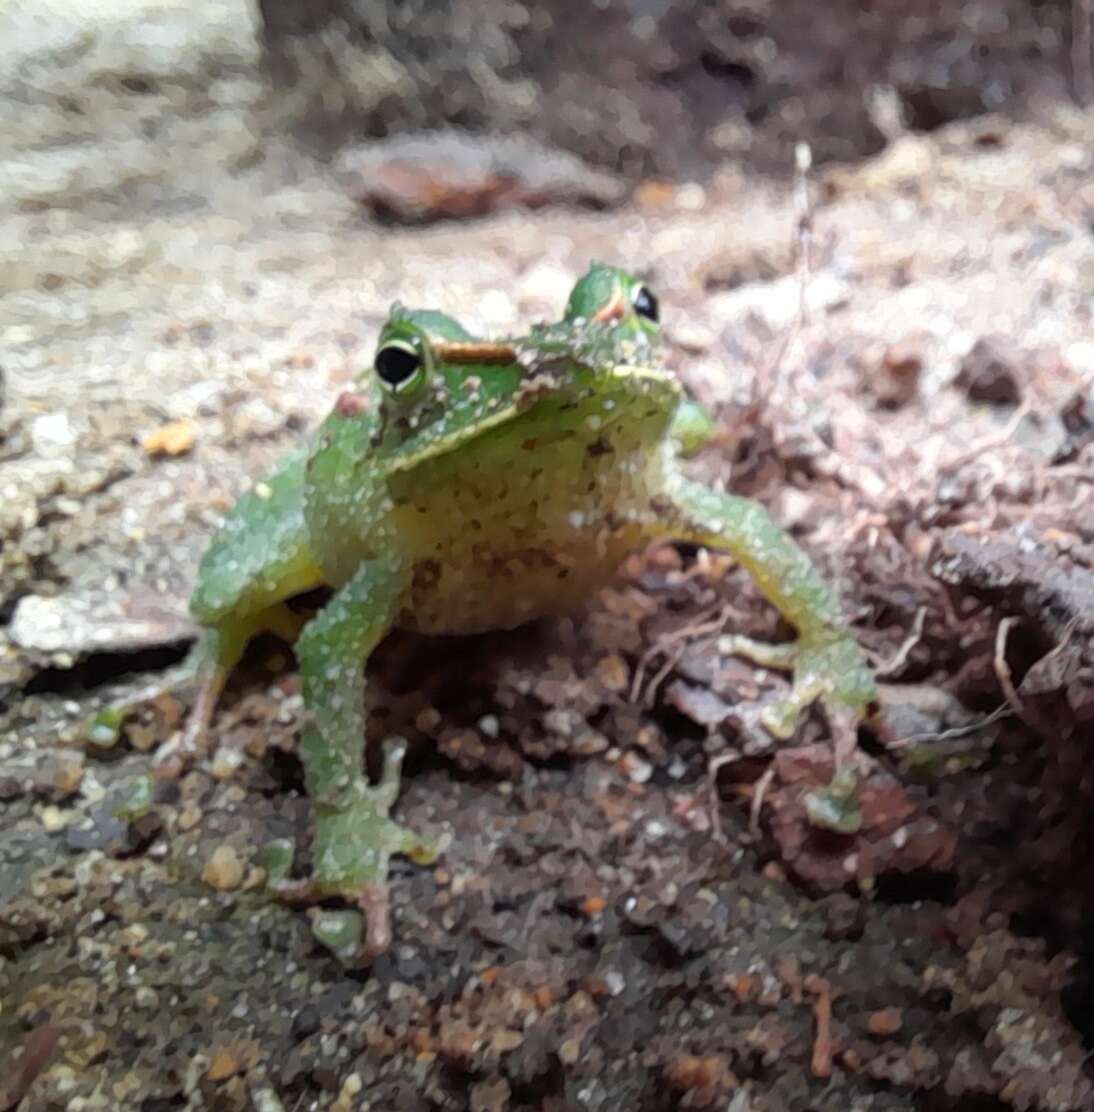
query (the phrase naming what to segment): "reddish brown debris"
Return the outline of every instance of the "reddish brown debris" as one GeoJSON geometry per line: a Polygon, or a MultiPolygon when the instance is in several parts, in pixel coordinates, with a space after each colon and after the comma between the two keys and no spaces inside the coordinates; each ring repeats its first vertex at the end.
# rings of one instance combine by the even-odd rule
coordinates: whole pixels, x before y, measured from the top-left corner
{"type": "Polygon", "coordinates": [[[47,1064],[62,1033],[59,1027],[46,1024],[33,1029],[24,1039],[22,1056],[7,1070],[5,1076],[0,1079],[0,1112],[8,1112],[17,1108],[31,1085],[47,1064]]]}
{"type": "Polygon", "coordinates": [[[792,875],[821,891],[837,891],[853,883],[868,885],[878,876],[889,871],[908,872],[924,868],[945,873],[952,867],[957,837],[938,820],[926,814],[894,776],[873,765],[858,782],[857,796],[862,819],[860,831],[852,835],[840,835],[811,826],[803,803],[807,794],[825,787],[831,780],[835,765],[829,746],[814,745],[782,750],[775,756],[776,786],[769,791],[770,829],[783,863],[792,875]]]}
{"type": "Polygon", "coordinates": [[[829,984],[823,978],[814,978],[811,987],[815,993],[814,1012],[816,1028],[811,1063],[811,1071],[814,1077],[825,1078],[831,1075],[833,1047],[832,1042],[831,1019],[832,996],[829,984]]]}
{"type": "Polygon", "coordinates": [[[335,407],[338,413],[345,417],[352,417],[364,411],[368,407],[367,397],[351,391],[344,391],[336,400],[335,407]]]}

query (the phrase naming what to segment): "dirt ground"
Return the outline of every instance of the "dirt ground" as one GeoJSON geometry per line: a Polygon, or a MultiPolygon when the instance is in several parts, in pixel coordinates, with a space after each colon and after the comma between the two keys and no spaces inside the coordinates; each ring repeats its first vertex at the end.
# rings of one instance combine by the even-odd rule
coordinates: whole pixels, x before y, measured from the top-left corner
{"type": "Polygon", "coordinates": [[[116,23],[43,22],[0,8],[0,29],[16,46],[0,73],[9,119],[0,131],[0,531],[0,1109],[521,1110],[712,1108],[731,1112],[984,1112],[1094,1109],[1094,918],[1088,744],[1094,714],[1094,114],[1047,102],[1023,125],[988,117],[897,139],[871,161],[817,169],[807,211],[792,186],[728,167],[704,185],[647,183],[619,208],[596,213],[551,206],[408,230],[370,221],[342,176],[264,131],[254,46],[237,7],[214,4],[164,9],[153,31],[116,5],[116,23]],[[83,716],[180,661],[193,634],[185,603],[202,545],[231,500],[316,422],[364,364],[391,301],[445,309],[485,334],[552,317],[591,258],[640,270],[660,296],[671,365],[719,417],[720,437],[691,465],[697,475],[762,500],[824,569],[885,683],[884,722],[860,731],[860,830],[842,835],[810,827],[802,801],[831,775],[829,732],[816,715],[780,750],[755,726],[754,708],[784,681],[718,652],[722,633],[785,634],[741,571],[717,555],[670,547],[634,555],[614,586],[572,619],[457,642],[392,635],[371,664],[373,738],[396,730],[413,738],[397,818],[452,842],[436,867],[394,866],[394,946],[367,971],[346,971],[312,939],[307,919],[264,894],[259,850],[272,837],[308,838],[296,743],[301,709],[290,652],[276,641],[257,643],[221,705],[210,755],[130,822],[113,813],[187,708],[163,697],[108,750],[82,741],[83,716]]]}

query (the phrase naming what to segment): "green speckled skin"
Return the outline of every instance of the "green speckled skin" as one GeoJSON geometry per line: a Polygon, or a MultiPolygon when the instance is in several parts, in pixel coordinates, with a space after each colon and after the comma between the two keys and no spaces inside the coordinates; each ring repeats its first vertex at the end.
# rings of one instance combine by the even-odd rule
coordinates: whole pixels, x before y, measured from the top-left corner
{"type": "Polygon", "coordinates": [[[859,715],[873,696],[873,682],[827,588],[804,555],[757,504],[688,482],[676,467],[677,456],[697,450],[711,433],[710,420],[658,361],[656,303],[639,281],[611,267],[594,266],[573,290],[563,321],[501,344],[480,344],[443,313],[394,310],[379,339],[376,362],[338,402],[304,453],[292,457],[236,506],[209,547],[192,601],[194,615],[211,629],[202,649],[213,696],[250,635],[264,628],[294,635],[296,618],[282,605],[291,595],[320,584],[334,588],[333,597],[300,633],[297,649],[307,715],[300,751],[317,820],[313,875],[308,883],[289,885],[289,894],[314,899],[338,894],[359,903],[368,922],[357,957],[367,960],[389,940],[386,889],[387,857],[397,851],[428,861],[433,847],[387,818],[397,790],[401,742],[388,746],[383,780],[374,786],[365,778],[365,660],[388,629],[396,625],[437,633],[462,633],[512,626],[542,614],[572,611],[613,575],[625,553],[655,538],[671,538],[727,549],[751,572],[761,591],[800,632],[795,645],[759,647],[740,641],[735,648],[796,672],[791,697],[765,711],[763,720],[779,737],[788,735],[801,708],[816,698],[859,715]]]}

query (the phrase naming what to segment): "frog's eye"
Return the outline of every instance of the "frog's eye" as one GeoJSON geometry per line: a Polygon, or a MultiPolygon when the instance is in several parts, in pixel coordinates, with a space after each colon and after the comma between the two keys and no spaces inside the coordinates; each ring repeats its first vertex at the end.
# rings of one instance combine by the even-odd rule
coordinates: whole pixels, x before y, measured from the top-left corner
{"type": "Polygon", "coordinates": [[[426,362],[420,343],[410,339],[394,339],[384,344],[377,352],[374,362],[374,369],[384,388],[395,394],[403,394],[415,388],[424,378],[426,362]]]}
{"type": "Polygon", "coordinates": [[[659,304],[657,299],[646,285],[638,285],[633,288],[631,298],[633,307],[638,315],[644,317],[654,323],[659,322],[659,304]]]}

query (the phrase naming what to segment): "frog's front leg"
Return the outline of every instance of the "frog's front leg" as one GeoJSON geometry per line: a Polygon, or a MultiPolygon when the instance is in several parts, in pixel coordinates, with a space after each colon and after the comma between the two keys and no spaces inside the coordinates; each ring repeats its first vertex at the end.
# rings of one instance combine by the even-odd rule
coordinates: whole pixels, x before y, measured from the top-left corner
{"type": "Polygon", "coordinates": [[[836,599],[806,555],[758,503],[678,478],[668,488],[669,504],[659,509],[654,533],[667,537],[684,540],[729,551],[751,575],[763,595],[798,632],[798,641],[788,645],[761,644],[740,636],[727,639],[727,651],[748,657],[765,666],[794,671],[791,693],[763,710],[760,720],[776,738],[790,737],[801,711],[819,697],[831,716],[860,718],[875,698],[874,680],[855,641],[844,625],[836,599]]]}
{"type": "Polygon", "coordinates": [[[337,895],[356,903],[365,915],[366,931],[356,956],[364,963],[386,948],[390,939],[387,873],[390,855],[403,852],[418,863],[429,863],[437,854],[434,846],[387,817],[398,793],[399,772],[405,745],[400,739],[385,745],[383,776],[377,785],[370,784],[365,775],[365,660],[390,626],[408,572],[399,560],[379,558],[363,565],[303,631],[296,645],[307,719],[300,746],[306,785],[314,807],[313,875],[308,881],[278,884],[281,894],[292,901],[314,901],[337,895]]]}

